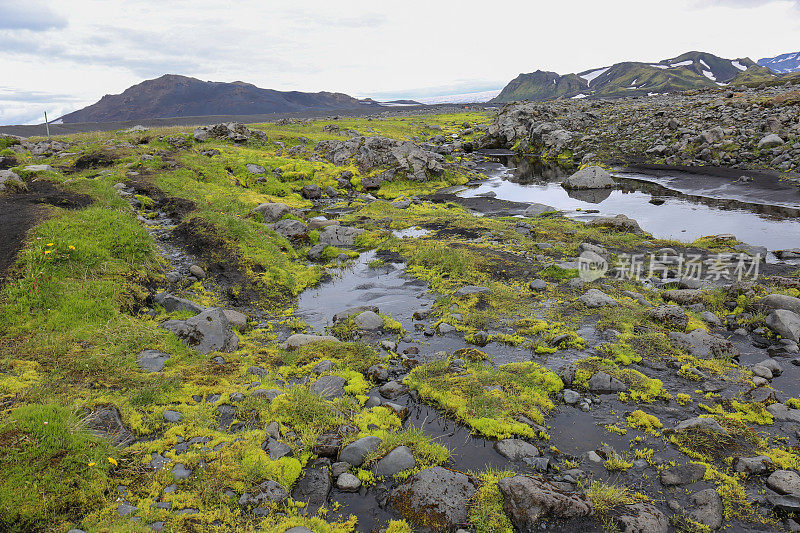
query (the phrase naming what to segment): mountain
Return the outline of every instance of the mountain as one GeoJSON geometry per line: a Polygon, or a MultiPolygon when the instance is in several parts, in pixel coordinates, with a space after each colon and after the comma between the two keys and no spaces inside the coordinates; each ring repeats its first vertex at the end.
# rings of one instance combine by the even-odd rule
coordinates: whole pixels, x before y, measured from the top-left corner
{"type": "Polygon", "coordinates": [[[789,53],[770,58],[759,59],[758,64],[771,70],[776,73],[782,74],[796,72],[800,72],[800,52],[789,53]]]}
{"type": "Polygon", "coordinates": [[[767,81],[775,77],[768,69],[759,66],[748,58],[729,60],[705,52],[690,52],[656,63],[624,62],[605,67],[592,69],[576,74],[560,75],[556,73],[539,71],[520,75],[509,83],[493,101],[498,102],[507,102],[519,100],[534,100],[538,101],[559,98],[611,97],[635,96],[721,86],[738,83],[767,81]]]}
{"type": "Polygon", "coordinates": [[[155,79],[145,81],[129,88],[119,95],[105,95],[96,103],[80,110],[67,114],[59,119],[65,123],[100,122],[111,122],[157,118],[217,115],[247,115],[280,112],[291,112],[315,110],[338,110],[380,105],[371,100],[359,100],[342,93],[320,92],[316,93],[286,92],[260,88],[240,81],[230,83],[222,82],[208,82],[180,75],[165,75],[155,79]]]}

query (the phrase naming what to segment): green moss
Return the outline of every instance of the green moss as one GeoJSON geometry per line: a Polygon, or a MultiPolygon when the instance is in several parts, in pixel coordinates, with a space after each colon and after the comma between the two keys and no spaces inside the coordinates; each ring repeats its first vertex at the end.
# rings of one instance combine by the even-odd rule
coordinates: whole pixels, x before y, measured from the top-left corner
{"type": "Polygon", "coordinates": [[[476,432],[492,438],[506,438],[516,435],[532,437],[536,434],[531,426],[517,419],[521,415],[540,425],[543,421],[543,414],[554,407],[550,396],[563,389],[563,383],[557,375],[534,363],[513,363],[496,367],[480,362],[468,362],[464,373],[455,373],[450,370],[450,359],[442,359],[418,366],[407,376],[404,382],[419,393],[422,398],[431,401],[472,428],[476,432]]]}
{"type": "Polygon", "coordinates": [[[108,458],[115,458],[117,454],[108,441],[92,435],[82,424],[76,414],[60,406],[31,404],[14,410],[0,425],[0,496],[0,528],[6,530],[33,530],[48,528],[57,524],[64,525],[79,518],[89,507],[99,504],[109,486],[109,470],[113,467],[108,458]]]}
{"type": "Polygon", "coordinates": [[[514,529],[513,525],[503,509],[504,498],[497,484],[500,479],[517,475],[510,471],[497,471],[492,470],[478,474],[480,486],[471,501],[469,511],[469,522],[476,533],[513,533],[514,529]]]}

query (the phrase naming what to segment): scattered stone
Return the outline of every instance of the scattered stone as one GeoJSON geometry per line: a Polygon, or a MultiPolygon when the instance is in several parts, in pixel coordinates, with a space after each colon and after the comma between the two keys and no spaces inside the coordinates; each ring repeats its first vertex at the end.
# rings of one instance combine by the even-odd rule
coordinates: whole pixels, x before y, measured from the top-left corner
{"type": "Polygon", "coordinates": [[[187,311],[195,314],[200,313],[204,310],[204,307],[187,299],[178,297],[166,292],[162,292],[157,294],[154,298],[155,303],[160,305],[168,312],[187,311]]]}
{"type": "Polygon", "coordinates": [[[481,287],[469,285],[470,286],[465,286],[455,291],[454,296],[457,297],[461,297],[476,294],[490,294],[491,290],[486,287],[481,287]]]}
{"type": "Polygon", "coordinates": [[[788,310],[778,309],[771,312],[766,318],[766,325],[776,333],[782,337],[790,340],[796,342],[800,341],[800,315],[788,310]]]}
{"type": "Polygon", "coordinates": [[[322,244],[340,247],[345,246],[354,246],[356,238],[365,232],[365,230],[346,226],[336,225],[325,227],[319,234],[319,243],[322,244]]]}
{"type": "Polygon", "coordinates": [[[682,465],[674,466],[661,471],[660,476],[661,483],[666,486],[682,485],[694,483],[702,479],[706,472],[706,466],[701,464],[692,463],[682,465]]]}
{"type": "Polygon", "coordinates": [[[354,322],[357,327],[362,330],[373,331],[382,328],[385,320],[376,313],[372,311],[365,311],[354,317],[354,322]]]}
{"type": "Polygon", "coordinates": [[[602,372],[597,372],[588,380],[587,385],[589,391],[601,393],[612,393],[621,392],[627,390],[627,386],[619,380],[606,373],[601,371],[602,372]]]}
{"type": "Polygon", "coordinates": [[[339,475],[337,479],[337,486],[341,491],[346,492],[357,492],[361,486],[362,483],[360,479],[354,475],[350,473],[344,473],[339,475]]]}
{"type": "Polygon", "coordinates": [[[326,502],[332,486],[328,467],[330,463],[327,459],[318,459],[306,468],[304,473],[292,493],[292,499],[306,503],[305,511],[310,514],[314,514],[326,502]]]}
{"type": "Polygon", "coordinates": [[[428,528],[436,530],[454,529],[458,526],[467,523],[469,506],[476,489],[474,482],[465,474],[440,467],[426,468],[415,474],[391,493],[389,503],[417,528],[428,528]]]}
{"type": "Polygon", "coordinates": [[[391,451],[386,456],[379,460],[373,468],[374,475],[387,477],[392,476],[402,471],[414,468],[416,466],[416,462],[410,449],[405,446],[400,446],[391,451]]]}
{"type": "Polygon", "coordinates": [[[762,456],[748,457],[741,457],[736,460],[735,465],[735,471],[750,474],[761,474],[766,472],[773,466],[773,462],[769,457],[761,455],[762,456]]]}
{"type": "Polygon", "coordinates": [[[547,517],[564,519],[588,516],[594,513],[594,506],[591,500],[583,494],[563,490],[553,483],[542,479],[525,476],[516,476],[499,479],[498,486],[504,498],[504,510],[518,530],[522,532],[532,532],[538,530],[540,519],[547,517]]]}
{"type": "Polygon", "coordinates": [[[302,346],[318,342],[339,342],[337,338],[329,335],[292,334],[283,344],[283,347],[288,350],[292,350],[302,346]]]}
{"type": "Polygon", "coordinates": [[[164,353],[156,350],[143,350],[137,357],[137,363],[140,368],[148,372],[158,372],[164,369],[165,363],[170,357],[170,355],[164,353]]]}
{"type": "Polygon", "coordinates": [[[595,308],[618,305],[616,301],[598,289],[589,289],[586,293],[578,298],[579,301],[590,308],[595,308]]]}
{"type": "Polygon", "coordinates": [[[730,341],[719,336],[711,334],[702,328],[693,330],[689,333],[675,332],[668,333],[670,340],[675,347],[684,350],[697,357],[705,359],[711,358],[726,359],[738,357],[739,352],[730,341]]]}
{"type": "Polygon", "coordinates": [[[164,420],[169,423],[179,423],[182,419],[182,415],[180,412],[172,410],[165,410],[163,413],[164,420]]]}
{"type": "Polygon", "coordinates": [[[379,448],[383,440],[376,436],[367,436],[353,442],[342,449],[339,455],[339,460],[344,461],[356,467],[358,467],[362,465],[366,456],[379,448]]]}
{"type": "Polygon", "coordinates": [[[647,315],[655,321],[663,323],[673,329],[684,331],[688,324],[688,318],[685,311],[680,306],[672,305],[662,305],[648,311],[647,315]]]}
{"type": "Polygon", "coordinates": [[[766,483],[768,487],[781,494],[800,497],[800,476],[797,472],[789,470],[776,470],[767,478],[766,483]]]}
{"type": "Polygon", "coordinates": [[[207,276],[203,268],[196,264],[192,264],[189,268],[189,270],[190,274],[194,276],[198,279],[203,279],[207,276]]]}
{"type": "Polygon", "coordinates": [[[530,458],[538,457],[540,453],[539,449],[535,446],[521,439],[510,438],[501,440],[494,443],[495,450],[502,455],[512,461],[519,461],[530,458]]]}
{"type": "Polygon", "coordinates": [[[689,430],[695,428],[700,428],[727,436],[728,432],[715,420],[713,418],[701,417],[696,417],[679,422],[675,427],[675,431],[689,430]]]}
{"type": "Polygon", "coordinates": [[[332,400],[344,396],[344,386],[348,383],[345,379],[338,376],[328,375],[321,377],[311,385],[310,390],[328,400],[332,400]]]}
{"type": "Polygon", "coordinates": [[[629,505],[615,511],[614,518],[618,524],[623,533],[667,533],[669,530],[669,521],[667,517],[653,505],[648,503],[640,503],[629,505]]]}
{"type": "Polygon", "coordinates": [[[283,203],[263,203],[253,209],[252,214],[260,214],[266,223],[276,222],[291,212],[291,208],[283,203]]]}
{"type": "Polygon", "coordinates": [[[218,308],[208,308],[197,315],[186,320],[172,320],[164,322],[161,327],[174,333],[203,355],[213,351],[234,352],[238,347],[238,338],[232,330],[229,322],[222,310],[218,308]]]}
{"type": "Polygon", "coordinates": [[[187,479],[193,472],[187,468],[183,463],[178,463],[173,467],[172,472],[173,476],[177,479],[187,479]]]}
{"type": "Polygon", "coordinates": [[[595,166],[590,166],[578,171],[569,177],[562,183],[562,187],[566,189],[573,189],[577,190],[590,189],[601,189],[612,188],[615,186],[615,182],[607,171],[601,167],[595,166]]]}

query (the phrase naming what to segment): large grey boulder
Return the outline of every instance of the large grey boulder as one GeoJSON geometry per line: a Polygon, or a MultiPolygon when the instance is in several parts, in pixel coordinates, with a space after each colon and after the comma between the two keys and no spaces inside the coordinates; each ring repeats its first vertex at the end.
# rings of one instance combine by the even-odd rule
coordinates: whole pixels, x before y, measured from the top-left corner
{"type": "Polygon", "coordinates": [[[722,435],[728,435],[728,433],[717,421],[712,418],[704,417],[696,417],[679,422],[675,427],[675,431],[682,431],[700,428],[701,429],[721,434],[722,435]]]}
{"type": "Polygon", "coordinates": [[[614,306],[619,305],[616,301],[598,289],[589,289],[584,295],[580,296],[577,300],[590,308],[597,308],[601,307],[614,306]]]}
{"type": "Polygon", "coordinates": [[[624,533],[667,533],[669,530],[669,520],[664,514],[653,505],[648,503],[637,503],[639,504],[629,505],[614,511],[614,518],[620,530],[624,533]]]}
{"type": "Polygon", "coordinates": [[[513,523],[520,532],[532,532],[538,530],[538,522],[545,517],[566,519],[593,515],[594,506],[591,500],[583,494],[575,492],[566,492],[552,483],[543,479],[526,476],[515,476],[499,479],[498,486],[504,498],[504,504],[503,508],[513,523]]]}
{"type": "Polygon", "coordinates": [[[364,330],[371,331],[379,329],[384,326],[384,319],[374,312],[370,310],[357,314],[353,320],[355,324],[359,329],[364,330]]]}
{"type": "Polygon", "coordinates": [[[267,136],[263,132],[256,130],[251,130],[242,123],[231,122],[213,125],[203,126],[195,129],[193,136],[194,140],[198,142],[203,142],[212,139],[226,140],[241,143],[245,142],[253,136],[263,141],[267,141],[267,136]]]}
{"type": "Polygon", "coordinates": [[[758,146],[759,149],[767,149],[772,148],[783,145],[785,141],[779,136],[773,133],[765,136],[759,141],[758,146]]]}
{"type": "Polygon", "coordinates": [[[257,164],[249,163],[247,164],[246,165],[246,170],[250,173],[255,175],[264,174],[266,173],[266,169],[262,166],[257,164]]]}
{"type": "Polygon", "coordinates": [[[272,230],[290,240],[295,240],[304,238],[308,233],[308,227],[300,221],[292,219],[285,219],[277,222],[272,225],[272,230]]]}
{"type": "Polygon", "coordinates": [[[540,453],[539,449],[535,446],[523,440],[519,439],[510,438],[498,441],[494,443],[495,450],[502,455],[512,461],[518,461],[530,458],[538,457],[540,453]]]}
{"type": "Polygon", "coordinates": [[[328,375],[321,377],[309,387],[311,391],[328,400],[336,399],[344,395],[344,387],[347,383],[345,379],[341,377],[332,375],[328,375]]]}
{"type": "Polygon", "coordinates": [[[588,222],[588,225],[594,227],[609,227],[617,231],[629,232],[638,234],[642,234],[643,232],[636,220],[630,218],[623,214],[619,214],[612,217],[598,217],[588,222]]]}
{"type": "Polygon", "coordinates": [[[292,499],[306,503],[305,510],[309,513],[314,514],[326,501],[332,487],[332,481],[330,476],[329,467],[330,462],[326,459],[318,459],[308,467],[292,492],[292,499]]]}
{"type": "Polygon", "coordinates": [[[762,311],[767,312],[774,310],[786,310],[791,311],[797,314],[800,314],[800,298],[778,294],[771,294],[756,301],[754,305],[755,308],[762,311]]]}
{"type": "Polygon", "coordinates": [[[391,451],[384,457],[378,461],[372,471],[378,476],[382,476],[389,477],[405,470],[411,469],[416,466],[416,462],[410,449],[406,446],[399,446],[391,451]]]}
{"type": "Polygon", "coordinates": [[[566,189],[574,189],[578,190],[587,189],[598,189],[613,188],[615,183],[610,174],[602,168],[597,166],[591,166],[580,170],[569,177],[562,182],[562,187],[566,189]]]}
{"type": "Polygon", "coordinates": [[[660,476],[661,483],[666,486],[684,485],[694,483],[702,479],[706,472],[707,467],[703,464],[691,463],[674,466],[661,471],[660,476]]]}
{"type": "Polygon", "coordinates": [[[27,187],[20,177],[12,171],[8,170],[0,170],[0,192],[7,190],[22,190],[27,188],[27,187]]]}
{"type": "Polygon", "coordinates": [[[660,323],[662,323],[673,329],[684,331],[688,324],[688,317],[685,311],[680,306],[674,305],[662,305],[648,311],[647,315],[654,320],[660,323]]]}
{"type": "Polygon", "coordinates": [[[800,315],[793,312],[782,309],[778,309],[770,313],[766,318],[766,325],[776,333],[782,337],[796,342],[800,341],[800,315]]]}
{"type": "Polygon", "coordinates": [[[391,493],[389,503],[418,530],[428,529],[437,531],[454,529],[467,522],[470,501],[476,491],[475,483],[467,475],[441,467],[433,467],[421,471],[411,477],[391,493]]]}
{"type": "Polygon", "coordinates": [[[239,505],[245,505],[260,506],[267,503],[281,503],[289,497],[288,491],[280,484],[272,480],[266,480],[255,487],[254,494],[246,493],[242,494],[239,500],[239,505]]]}
{"type": "Polygon", "coordinates": [[[709,488],[698,492],[692,495],[690,499],[691,503],[697,507],[688,513],[688,518],[706,526],[712,530],[717,530],[722,526],[724,509],[721,497],[715,489],[709,488]]]}
{"type": "Polygon", "coordinates": [[[184,298],[178,297],[167,292],[159,292],[154,298],[155,303],[160,305],[168,312],[186,311],[197,314],[203,311],[204,307],[194,302],[184,298]]]}
{"type": "Polygon", "coordinates": [[[534,218],[539,216],[544,213],[558,211],[555,207],[544,204],[538,203],[531,203],[529,207],[525,211],[523,214],[524,217],[534,218]]]}
{"type": "Polygon", "coordinates": [[[610,393],[626,391],[627,387],[624,383],[605,372],[600,371],[595,373],[587,382],[587,389],[593,392],[604,393],[610,393]]]}
{"type": "Polygon", "coordinates": [[[341,449],[339,456],[339,460],[350,464],[357,467],[362,465],[367,455],[378,449],[383,441],[378,436],[367,436],[353,442],[341,449]]]}
{"type": "Polygon", "coordinates": [[[260,213],[265,223],[266,222],[275,222],[281,219],[285,215],[291,213],[291,208],[285,204],[276,202],[272,203],[263,203],[252,210],[253,214],[260,213]]]}
{"type": "Polygon", "coordinates": [[[322,244],[334,246],[354,246],[356,238],[365,232],[365,230],[346,226],[336,225],[325,227],[319,234],[319,243],[322,244]]]}
{"type": "Polygon", "coordinates": [[[766,482],[768,487],[781,494],[800,496],[800,476],[797,472],[789,470],[776,470],[767,478],[766,482]]]}
{"type": "Polygon", "coordinates": [[[694,356],[706,359],[711,358],[718,358],[725,359],[738,357],[739,352],[731,342],[719,336],[711,334],[703,329],[696,329],[689,333],[675,332],[670,332],[669,337],[670,341],[676,348],[684,350],[694,356]]]}
{"type": "Polygon", "coordinates": [[[186,320],[172,320],[164,322],[161,327],[174,333],[188,344],[196,349],[199,353],[204,354],[214,351],[234,352],[238,347],[238,338],[232,329],[222,309],[218,308],[208,308],[197,315],[186,320]]]}
{"type": "Polygon", "coordinates": [[[335,336],[325,335],[299,334],[292,334],[283,344],[283,348],[289,350],[295,349],[302,346],[319,342],[340,342],[335,336]]]}

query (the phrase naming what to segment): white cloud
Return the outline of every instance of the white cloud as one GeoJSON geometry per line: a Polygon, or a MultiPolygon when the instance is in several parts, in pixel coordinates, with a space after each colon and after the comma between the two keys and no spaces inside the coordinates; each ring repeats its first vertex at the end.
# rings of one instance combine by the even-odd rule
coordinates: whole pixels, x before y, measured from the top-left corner
{"type": "MultiPolygon", "coordinates": [[[[748,56],[755,59],[795,50],[799,18],[793,1],[749,2],[742,0],[675,0],[667,3],[636,0],[576,0],[548,3],[513,0],[496,10],[463,1],[386,0],[382,2],[307,0],[301,3],[287,0],[220,2],[216,0],[139,0],[76,0],[49,3],[0,0],[0,70],[3,84],[15,92],[14,108],[29,106],[29,116],[41,115],[40,108],[73,110],[88,105],[108,93],[118,93],[135,83],[170,72],[216,81],[240,80],[279,90],[338,91],[361,97],[387,95],[395,98],[447,91],[460,93],[500,88],[519,73],[540,69],[561,72],[581,72],[625,60],[658,61],[691,50],[704,50],[731,58],[748,56]],[[7,6],[32,5],[37,16],[5,18],[7,6]],[[24,101],[30,93],[38,93],[37,101],[24,101]],[[52,101],[42,101],[41,93],[52,94],[52,101]]],[[[10,100],[0,100],[0,123],[10,121],[10,100]]]]}

